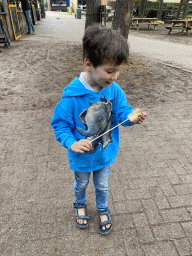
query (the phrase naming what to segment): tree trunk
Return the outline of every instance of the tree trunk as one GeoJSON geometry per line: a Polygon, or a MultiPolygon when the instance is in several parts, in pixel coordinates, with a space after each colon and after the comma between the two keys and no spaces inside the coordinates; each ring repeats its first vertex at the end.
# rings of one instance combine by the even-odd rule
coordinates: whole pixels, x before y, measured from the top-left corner
{"type": "Polygon", "coordinates": [[[93,25],[94,24],[98,24],[99,26],[100,20],[100,15],[101,1],[99,0],[87,0],[86,5],[86,18],[85,29],[89,26],[93,25]]]}
{"type": "Polygon", "coordinates": [[[129,30],[132,19],[135,0],[116,0],[115,15],[114,14],[113,25],[113,29],[118,30],[120,30],[120,32],[126,39],[128,38],[129,30]]]}
{"type": "Polygon", "coordinates": [[[157,14],[158,19],[161,19],[161,17],[163,6],[163,0],[160,0],[159,5],[158,12],[158,16],[157,14]]]}
{"type": "Polygon", "coordinates": [[[144,17],[145,15],[146,8],[147,2],[147,0],[141,0],[139,11],[139,17],[144,17]]]}
{"type": "Polygon", "coordinates": [[[41,18],[45,18],[45,9],[44,0],[39,0],[41,12],[41,18]]]}
{"type": "Polygon", "coordinates": [[[186,17],[187,10],[189,5],[189,0],[185,0],[185,3],[183,12],[182,19],[185,19],[186,17]]]}
{"type": "Polygon", "coordinates": [[[177,13],[176,20],[179,20],[182,7],[183,3],[184,0],[180,0],[179,8],[178,9],[177,13]]]}

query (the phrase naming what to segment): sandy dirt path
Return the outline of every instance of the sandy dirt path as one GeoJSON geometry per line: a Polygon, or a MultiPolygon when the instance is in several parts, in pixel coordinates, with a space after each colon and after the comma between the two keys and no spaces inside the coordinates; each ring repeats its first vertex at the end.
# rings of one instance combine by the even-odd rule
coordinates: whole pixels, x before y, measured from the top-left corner
{"type": "Polygon", "coordinates": [[[145,57],[145,58],[161,62],[162,63],[167,63],[175,66],[180,67],[183,69],[190,70],[192,73],[192,46],[179,43],[164,41],[152,38],[147,38],[139,36],[130,35],[129,38],[130,50],[132,55],[136,55],[139,57],[145,57]]]}
{"type": "MultiPolygon", "coordinates": [[[[191,35],[188,37],[185,36],[181,37],[177,37],[176,36],[177,40],[172,40],[176,35],[167,35],[167,30],[161,27],[159,31],[155,31],[156,34],[159,33],[159,39],[149,35],[153,33],[153,31],[148,31],[148,34],[144,36],[133,30],[130,30],[129,40],[131,55],[158,61],[162,63],[167,63],[183,69],[190,70],[192,73],[192,48],[191,43],[192,39],[191,35]],[[188,42],[188,44],[183,43],[183,39],[188,42]],[[165,37],[161,38],[162,34],[165,37]]],[[[41,24],[36,26],[36,35],[35,39],[38,39],[40,37],[44,37],[45,39],[60,40],[67,42],[77,42],[81,43],[84,32],[84,28],[85,18],[79,19],[75,19],[74,16],[65,13],[51,12],[47,12],[46,20],[41,20],[41,24]]],[[[108,24],[109,28],[112,24],[108,24]]]]}

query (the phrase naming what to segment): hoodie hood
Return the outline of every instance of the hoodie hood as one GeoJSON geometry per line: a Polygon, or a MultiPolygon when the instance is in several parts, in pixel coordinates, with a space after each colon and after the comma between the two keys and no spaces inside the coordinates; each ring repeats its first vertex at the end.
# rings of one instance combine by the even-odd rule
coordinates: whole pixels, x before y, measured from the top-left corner
{"type": "Polygon", "coordinates": [[[107,91],[113,83],[114,85],[114,82],[110,85],[107,87],[102,88],[100,92],[91,91],[91,90],[85,88],[83,84],[80,82],[79,78],[76,77],[66,88],[64,88],[62,96],[62,99],[68,97],[82,96],[87,95],[93,95],[94,97],[99,94],[103,95],[104,94],[106,93],[106,89],[107,91]]]}
{"type": "Polygon", "coordinates": [[[77,77],[65,88],[64,88],[62,96],[62,99],[68,97],[82,96],[84,95],[91,94],[95,94],[98,92],[91,91],[85,88],[84,86],[77,77]]]}

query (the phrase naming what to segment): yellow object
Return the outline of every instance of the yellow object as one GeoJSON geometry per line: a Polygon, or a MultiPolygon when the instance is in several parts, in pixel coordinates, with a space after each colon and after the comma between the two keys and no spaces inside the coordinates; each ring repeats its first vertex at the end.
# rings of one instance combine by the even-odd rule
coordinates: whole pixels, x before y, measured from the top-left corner
{"type": "Polygon", "coordinates": [[[128,117],[130,122],[132,122],[132,123],[137,120],[138,116],[142,115],[142,111],[139,109],[134,110],[131,114],[130,113],[128,117]]]}
{"type": "Polygon", "coordinates": [[[72,12],[72,8],[70,6],[69,8],[69,14],[73,13],[72,12]]]}
{"type": "Polygon", "coordinates": [[[164,24],[164,22],[160,20],[157,20],[156,23],[163,24],[164,24]]]}
{"type": "Polygon", "coordinates": [[[10,16],[11,18],[12,26],[14,34],[15,40],[16,40],[21,37],[21,32],[19,22],[17,13],[17,9],[16,5],[11,5],[11,4],[7,7],[9,7],[10,16]]]}
{"type": "Polygon", "coordinates": [[[101,0],[101,5],[107,5],[107,0],[101,0]]]}

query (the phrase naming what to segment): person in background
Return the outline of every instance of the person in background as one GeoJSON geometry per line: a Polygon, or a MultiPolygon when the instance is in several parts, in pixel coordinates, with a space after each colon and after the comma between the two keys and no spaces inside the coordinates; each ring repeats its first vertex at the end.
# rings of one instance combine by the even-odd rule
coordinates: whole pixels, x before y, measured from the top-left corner
{"type": "Polygon", "coordinates": [[[30,4],[28,0],[21,0],[22,9],[25,16],[28,28],[28,32],[26,32],[26,34],[30,34],[34,35],[35,33],[35,29],[32,21],[31,14],[31,9],[30,4]]]}
{"type": "Polygon", "coordinates": [[[161,16],[161,20],[164,21],[165,21],[165,18],[166,16],[164,12],[162,12],[161,16]]]}
{"type": "Polygon", "coordinates": [[[136,11],[136,15],[138,18],[139,14],[139,7],[137,7],[136,11]]]}

